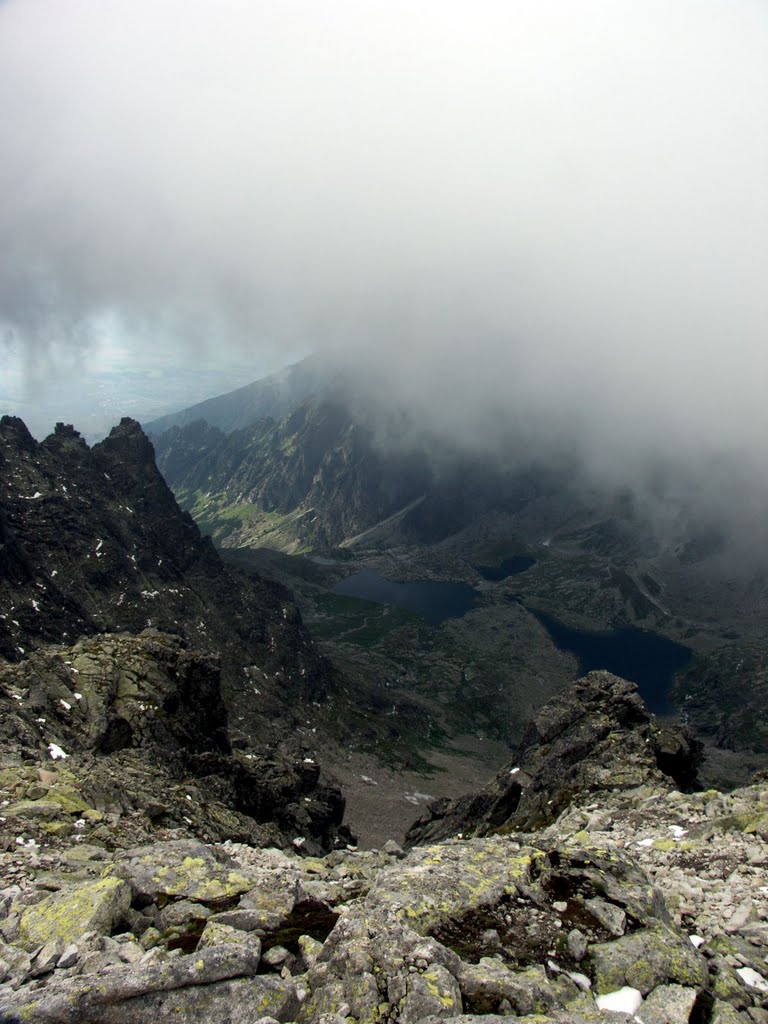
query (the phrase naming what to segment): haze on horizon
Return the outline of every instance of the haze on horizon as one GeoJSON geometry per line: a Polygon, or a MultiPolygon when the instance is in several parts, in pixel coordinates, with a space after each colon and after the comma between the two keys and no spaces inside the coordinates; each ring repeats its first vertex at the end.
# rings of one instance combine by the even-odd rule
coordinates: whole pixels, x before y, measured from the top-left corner
{"type": "Polygon", "coordinates": [[[272,367],[312,348],[336,360],[378,401],[403,403],[425,430],[480,450],[497,449],[515,423],[541,451],[575,446],[595,470],[625,483],[663,459],[680,466],[705,489],[714,467],[727,462],[763,496],[766,474],[768,350],[768,117],[768,6],[755,0],[523,0],[329,1],[247,0],[4,0],[0,16],[0,347],[54,380],[59,352],[88,366],[99,356],[98,325],[112,317],[141,355],[162,345],[169,361],[187,365],[206,357],[272,367]]]}

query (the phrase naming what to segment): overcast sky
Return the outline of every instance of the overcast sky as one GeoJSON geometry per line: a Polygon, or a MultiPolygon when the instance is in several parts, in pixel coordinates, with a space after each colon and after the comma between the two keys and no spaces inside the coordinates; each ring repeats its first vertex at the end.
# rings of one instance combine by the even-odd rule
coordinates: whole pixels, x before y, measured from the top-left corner
{"type": "Polygon", "coordinates": [[[704,466],[713,455],[743,460],[753,473],[765,476],[768,364],[768,4],[760,0],[220,0],[6,0],[0,3],[0,317],[6,351],[38,367],[37,382],[66,352],[92,366],[104,341],[97,327],[111,318],[141,364],[147,351],[187,367],[201,359],[267,369],[313,348],[333,352],[381,394],[419,408],[427,425],[444,434],[492,446],[497,425],[514,415],[548,443],[574,439],[596,464],[627,475],[660,453],[704,466]]]}

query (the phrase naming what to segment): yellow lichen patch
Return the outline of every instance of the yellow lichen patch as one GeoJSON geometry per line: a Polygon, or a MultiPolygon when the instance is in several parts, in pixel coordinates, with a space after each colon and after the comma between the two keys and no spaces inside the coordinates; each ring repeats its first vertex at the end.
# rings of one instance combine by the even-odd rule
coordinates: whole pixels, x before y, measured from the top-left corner
{"type": "Polygon", "coordinates": [[[88,809],[89,805],[83,798],[81,794],[73,787],[65,785],[57,785],[52,787],[48,790],[47,799],[57,803],[66,813],[73,814],[80,814],[88,809]]]}
{"type": "Polygon", "coordinates": [[[163,865],[154,868],[151,879],[161,895],[170,898],[181,897],[204,903],[217,903],[231,899],[245,892],[252,886],[252,882],[244,876],[234,871],[218,870],[202,857],[188,857],[176,863],[163,865]]]}
{"type": "Polygon", "coordinates": [[[482,848],[464,847],[460,858],[455,858],[444,847],[441,859],[434,851],[440,848],[424,851],[425,855],[403,875],[390,880],[387,889],[378,891],[378,898],[390,906],[392,912],[422,933],[459,912],[481,906],[506,894],[517,892],[517,885],[529,877],[533,858],[533,853],[512,851],[508,843],[484,841],[482,848]]]}
{"type": "Polygon", "coordinates": [[[313,874],[322,874],[326,872],[327,868],[324,861],[319,858],[307,857],[302,860],[301,867],[306,873],[313,874]]]}
{"type": "Polygon", "coordinates": [[[94,931],[101,934],[110,934],[114,925],[130,906],[130,890],[126,883],[114,877],[106,877],[94,882],[88,882],[59,891],[26,909],[22,915],[19,928],[19,943],[29,950],[49,942],[58,940],[66,945],[77,940],[85,931],[94,931]]]}

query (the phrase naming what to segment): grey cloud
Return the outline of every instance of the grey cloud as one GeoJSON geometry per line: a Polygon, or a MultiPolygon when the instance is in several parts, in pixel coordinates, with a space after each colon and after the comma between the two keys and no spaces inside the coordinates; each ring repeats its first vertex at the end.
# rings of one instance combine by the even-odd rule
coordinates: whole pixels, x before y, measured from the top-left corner
{"type": "Polygon", "coordinates": [[[74,346],[93,343],[87,326],[104,311],[177,338],[178,348],[209,343],[250,350],[316,348],[338,359],[377,397],[408,404],[426,430],[472,446],[501,447],[515,422],[541,445],[575,445],[597,473],[632,477],[664,457],[701,469],[719,459],[737,460],[748,478],[764,481],[768,364],[765,270],[768,263],[767,7],[752,0],[516,0],[369,1],[251,0],[12,0],[0,6],[0,314],[8,333],[31,350],[54,337],[74,346]]]}

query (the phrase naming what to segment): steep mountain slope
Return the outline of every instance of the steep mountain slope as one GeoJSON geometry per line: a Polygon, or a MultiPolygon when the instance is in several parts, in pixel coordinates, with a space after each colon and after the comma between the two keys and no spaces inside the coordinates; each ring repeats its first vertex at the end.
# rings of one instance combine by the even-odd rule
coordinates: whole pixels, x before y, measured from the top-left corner
{"type": "MultiPolygon", "coordinates": [[[[137,807],[185,777],[209,777],[209,800],[262,821],[291,821],[289,833],[305,831],[330,843],[345,806],[338,791],[319,785],[319,769],[295,731],[310,705],[327,697],[335,685],[332,667],[316,650],[287,591],[254,575],[225,567],[208,539],[202,538],[190,517],[182,513],[155,465],[152,446],[136,422],[124,419],[106,440],[90,449],[73,429],[59,424],[55,433],[38,444],[18,418],[0,419],[0,523],[0,655],[0,702],[6,727],[4,753],[9,758],[74,756],[127,757],[132,750],[150,751],[154,774],[137,807]]],[[[231,834],[252,835],[248,828],[224,815],[231,834]]]]}
{"type": "Polygon", "coordinates": [[[288,592],[277,585],[225,567],[208,539],[202,538],[192,519],[181,512],[155,464],[152,446],[135,421],[124,419],[104,441],[90,449],[71,427],[59,426],[54,434],[38,444],[18,419],[0,419],[0,456],[3,577],[0,581],[0,653],[13,660],[22,657],[30,643],[72,641],[81,635],[109,631],[139,631],[147,627],[183,634],[197,645],[220,655],[227,698],[238,699],[243,688],[243,666],[253,665],[261,694],[261,712],[243,724],[258,735],[275,709],[289,713],[291,702],[320,697],[329,685],[330,669],[311,644],[288,592]]]}
{"type": "Polygon", "coordinates": [[[244,428],[265,417],[280,419],[313,395],[320,395],[342,386],[338,375],[317,356],[311,356],[272,375],[222,395],[209,399],[177,412],[160,417],[143,425],[149,435],[157,436],[175,426],[184,426],[202,420],[227,433],[244,428]]]}
{"type": "Polygon", "coordinates": [[[191,510],[200,524],[220,543],[230,547],[249,546],[263,542],[288,549],[333,547],[418,500],[433,479],[426,455],[387,450],[377,445],[373,428],[353,419],[347,407],[336,401],[304,402],[278,423],[269,418],[227,435],[202,422],[173,428],[156,439],[158,465],[183,506],[191,510]]]}
{"type": "Polygon", "coordinates": [[[265,546],[289,551],[327,548],[364,540],[376,528],[401,542],[432,545],[457,533],[490,511],[501,508],[513,512],[558,489],[566,494],[571,472],[547,469],[523,458],[505,469],[498,460],[471,457],[434,442],[427,445],[408,439],[408,427],[396,419],[380,424],[355,414],[343,401],[327,399],[305,401],[279,422],[268,418],[228,435],[203,421],[168,430],[155,440],[159,468],[183,505],[222,547],[265,546]]]}

